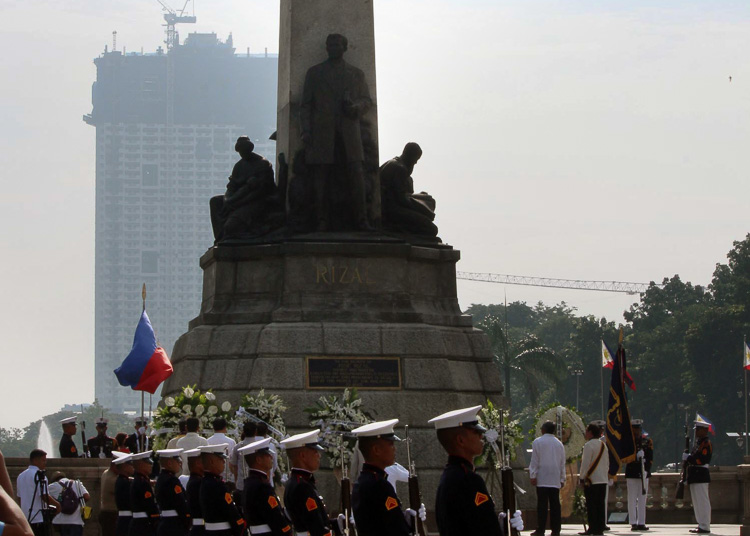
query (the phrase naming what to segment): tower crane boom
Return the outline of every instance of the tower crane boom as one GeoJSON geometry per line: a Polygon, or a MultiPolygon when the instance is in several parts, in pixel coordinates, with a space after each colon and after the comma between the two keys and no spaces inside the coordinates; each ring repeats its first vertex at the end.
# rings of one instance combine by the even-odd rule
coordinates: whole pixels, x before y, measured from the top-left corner
{"type": "Polygon", "coordinates": [[[567,289],[625,293],[632,295],[646,292],[650,285],[662,286],[653,282],[649,284],[632,282],[577,280],[554,278],[548,278],[502,274],[467,272],[456,272],[456,279],[505,284],[560,288],[567,289]]]}

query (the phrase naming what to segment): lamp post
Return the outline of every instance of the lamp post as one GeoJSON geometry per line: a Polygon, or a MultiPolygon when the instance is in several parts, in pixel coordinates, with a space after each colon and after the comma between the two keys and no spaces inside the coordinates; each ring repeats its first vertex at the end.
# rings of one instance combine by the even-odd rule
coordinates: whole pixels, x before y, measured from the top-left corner
{"type": "Polygon", "coordinates": [[[575,404],[576,409],[580,410],[579,403],[579,388],[580,378],[584,371],[579,365],[574,367],[569,367],[570,374],[576,377],[576,406],[575,404]]]}

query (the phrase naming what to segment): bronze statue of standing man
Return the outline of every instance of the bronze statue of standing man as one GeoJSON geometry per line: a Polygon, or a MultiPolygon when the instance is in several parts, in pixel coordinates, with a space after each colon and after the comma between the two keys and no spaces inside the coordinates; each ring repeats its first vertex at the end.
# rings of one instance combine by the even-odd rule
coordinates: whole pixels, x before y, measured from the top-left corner
{"type": "Polygon", "coordinates": [[[310,68],[306,75],[301,106],[301,137],[305,147],[305,160],[312,177],[314,187],[315,219],[318,231],[331,231],[331,200],[338,197],[333,187],[336,176],[346,178],[343,187],[348,192],[342,197],[347,200],[351,215],[351,222],[356,229],[368,231],[372,229],[367,219],[365,182],[363,169],[364,153],[362,137],[362,116],[373,106],[363,71],[345,62],[343,56],[348,46],[347,38],[339,34],[331,34],[326,39],[327,60],[310,68]]]}

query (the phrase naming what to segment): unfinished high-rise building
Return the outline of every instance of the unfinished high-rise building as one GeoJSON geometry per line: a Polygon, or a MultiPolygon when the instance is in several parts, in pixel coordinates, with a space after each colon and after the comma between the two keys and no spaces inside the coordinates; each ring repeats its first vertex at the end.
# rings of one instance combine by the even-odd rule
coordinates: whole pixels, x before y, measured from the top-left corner
{"type": "Polygon", "coordinates": [[[276,96],[278,61],[277,55],[236,53],[230,35],[224,43],[214,34],[191,33],[181,45],[174,36],[166,49],[147,54],[110,50],[95,59],[98,74],[92,90],[93,111],[83,119],[96,129],[95,365],[95,396],[102,405],[119,411],[140,408],[140,394],[120,385],[113,372],[129,352],[141,310],[141,287],[144,282],[148,287],[147,309],[160,343],[168,352],[200,308],[203,276],[197,260],[213,242],[209,211],[209,197],[223,193],[234,162],[240,159],[233,147],[238,136],[247,134],[255,143],[257,152],[275,161],[275,145],[268,138],[276,130],[276,96]]]}

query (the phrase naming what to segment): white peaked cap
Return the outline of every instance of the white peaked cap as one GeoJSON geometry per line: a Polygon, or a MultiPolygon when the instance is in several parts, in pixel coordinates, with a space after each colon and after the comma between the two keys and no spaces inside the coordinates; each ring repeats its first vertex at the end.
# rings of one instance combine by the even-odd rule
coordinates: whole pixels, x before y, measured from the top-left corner
{"type": "Polygon", "coordinates": [[[268,450],[272,439],[270,438],[264,438],[264,439],[249,444],[236,450],[237,452],[244,456],[258,452],[262,450],[268,450]]]}
{"type": "Polygon", "coordinates": [[[226,458],[226,451],[230,445],[226,443],[210,445],[203,445],[198,447],[198,448],[202,454],[211,454],[218,455],[222,457],[226,458]]]}
{"type": "Polygon", "coordinates": [[[428,422],[434,424],[436,430],[461,427],[473,429],[480,431],[486,431],[485,428],[478,424],[478,413],[482,408],[481,404],[467,408],[451,411],[430,419],[428,422]]]}
{"type": "Polygon", "coordinates": [[[68,424],[75,424],[77,419],[74,415],[73,417],[69,417],[61,420],[59,421],[61,425],[68,424]]]}
{"type": "Polygon", "coordinates": [[[200,456],[201,452],[199,448],[195,448],[193,449],[187,450],[182,453],[188,458],[191,458],[200,456]]]}
{"type": "Polygon", "coordinates": [[[175,449],[165,449],[156,451],[157,456],[161,458],[178,458],[185,449],[179,448],[175,449]]]}
{"type": "Polygon", "coordinates": [[[320,450],[324,450],[320,446],[318,442],[319,430],[314,430],[312,431],[303,433],[292,436],[280,442],[280,445],[287,450],[304,447],[306,446],[320,450]]]}
{"type": "Polygon", "coordinates": [[[131,454],[131,458],[133,461],[140,460],[146,460],[150,458],[153,453],[154,452],[150,450],[145,452],[139,453],[131,454]]]}
{"type": "Polygon", "coordinates": [[[631,419],[631,423],[630,421],[631,426],[642,426],[643,422],[642,419],[631,419]]]}
{"type": "Polygon", "coordinates": [[[132,454],[117,451],[113,451],[114,458],[112,462],[116,465],[127,463],[132,461],[132,454]]]}
{"type": "Polygon", "coordinates": [[[351,432],[359,438],[374,437],[388,439],[401,440],[395,434],[394,429],[394,425],[398,423],[400,419],[390,419],[392,420],[381,421],[370,423],[356,428],[351,432]]]}

